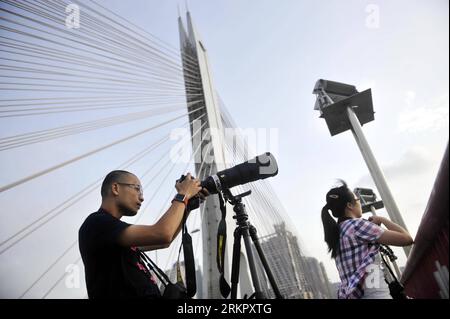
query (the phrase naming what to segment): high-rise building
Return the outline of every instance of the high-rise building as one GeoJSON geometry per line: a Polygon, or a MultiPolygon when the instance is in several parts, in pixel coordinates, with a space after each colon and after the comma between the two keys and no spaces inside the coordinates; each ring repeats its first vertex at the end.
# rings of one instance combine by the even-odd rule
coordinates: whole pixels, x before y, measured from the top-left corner
{"type": "MultiPolygon", "coordinates": [[[[267,259],[280,291],[285,298],[299,298],[304,299],[319,298],[325,295],[325,293],[318,294],[319,290],[315,293],[313,286],[313,279],[308,273],[309,269],[305,258],[302,254],[297,238],[286,227],[284,223],[274,225],[275,233],[260,238],[261,247],[267,259]]],[[[274,296],[272,289],[269,283],[266,276],[261,276],[267,294],[272,297],[274,296]]],[[[259,273],[262,273],[262,265],[256,257],[259,273]]],[[[321,276],[323,277],[322,271],[321,276]]]]}
{"type": "Polygon", "coordinates": [[[313,257],[304,257],[306,266],[305,272],[311,277],[310,280],[311,285],[314,296],[314,298],[319,299],[329,299],[333,298],[332,294],[330,290],[328,277],[325,270],[323,264],[313,257]]]}

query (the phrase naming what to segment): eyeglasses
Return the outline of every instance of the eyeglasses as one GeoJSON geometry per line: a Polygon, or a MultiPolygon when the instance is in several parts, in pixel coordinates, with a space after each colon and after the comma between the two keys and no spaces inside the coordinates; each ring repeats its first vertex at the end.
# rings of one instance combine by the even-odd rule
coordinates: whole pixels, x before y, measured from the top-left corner
{"type": "Polygon", "coordinates": [[[117,184],[122,185],[126,185],[131,187],[138,191],[139,194],[142,195],[143,195],[143,189],[141,185],[137,184],[126,183],[122,183],[118,182],[117,184]]]}

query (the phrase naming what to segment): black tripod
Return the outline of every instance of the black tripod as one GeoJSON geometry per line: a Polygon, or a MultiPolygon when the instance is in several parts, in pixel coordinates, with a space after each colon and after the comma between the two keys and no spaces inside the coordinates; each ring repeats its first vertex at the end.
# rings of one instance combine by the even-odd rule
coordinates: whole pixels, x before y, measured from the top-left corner
{"type": "Polygon", "coordinates": [[[237,299],[237,288],[239,280],[240,253],[241,249],[241,237],[243,237],[249,265],[252,280],[255,291],[253,296],[257,299],[264,299],[265,297],[261,289],[261,285],[259,280],[251,245],[250,240],[250,236],[255,246],[267,276],[277,299],[283,299],[260,245],[257,235],[256,228],[250,224],[245,208],[245,206],[242,202],[242,198],[251,194],[251,190],[235,196],[231,194],[230,189],[223,189],[222,192],[226,200],[233,206],[233,211],[237,214],[232,218],[236,219],[237,227],[234,232],[234,238],[232,262],[231,284],[231,299],[237,299]]]}

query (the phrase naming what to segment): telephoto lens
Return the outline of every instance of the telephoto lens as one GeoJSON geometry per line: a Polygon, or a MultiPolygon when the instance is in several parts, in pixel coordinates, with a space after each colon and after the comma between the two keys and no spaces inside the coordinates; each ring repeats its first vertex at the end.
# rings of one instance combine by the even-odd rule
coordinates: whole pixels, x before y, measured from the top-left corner
{"type": "Polygon", "coordinates": [[[278,168],[276,160],[272,153],[266,152],[246,162],[237,165],[231,168],[218,172],[214,175],[209,176],[205,180],[201,182],[201,186],[207,189],[210,194],[215,194],[224,189],[228,189],[240,185],[274,176],[278,174],[278,168]]]}

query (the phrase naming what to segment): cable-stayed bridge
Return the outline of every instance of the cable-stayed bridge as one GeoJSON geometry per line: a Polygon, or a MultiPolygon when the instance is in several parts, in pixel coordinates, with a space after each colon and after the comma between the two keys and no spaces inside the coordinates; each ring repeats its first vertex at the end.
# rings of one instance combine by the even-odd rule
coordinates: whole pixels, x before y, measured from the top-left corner
{"type": "MultiPolygon", "coordinates": [[[[29,1],[1,0],[0,5],[0,133],[0,149],[3,165],[1,174],[0,195],[3,218],[0,234],[0,280],[2,284],[0,295],[5,298],[82,298],[86,296],[81,258],[78,251],[77,232],[83,220],[100,206],[100,185],[105,175],[113,169],[125,169],[134,173],[142,180],[146,201],[138,215],[125,221],[133,223],[154,223],[167,209],[175,193],[174,181],[189,170],[201,179],[245,161],[257,155],[247,137],[241,134],[215,88],[204,43],[199,38],[188,12],[186,23],[179,17],[180,48],[165,42],[96,1],[37,0],[29,1]],[[226,138],[226,132],[232,132],[232,138],[226,138]],[[77,20],[77,8],[81,13],[77,20]]],[[[233,188],[237,194],[252,189],[252,196],[243,198],[251,222],[255,227],[282,294],[289,298],[328,298],[333,296],[323,266],[314,258],[305,256],[296,232],[268,180],[263,180],[233,188]]],[[[192,231],[199,281],[197,298],[220,298],[216,253],[216,234],[220,213],[217,197],[211,196],[188,220],[188,228],[192,231]]],[[[173,265],[177,259],[180,242],[179,237],[168,250],[149,253],[151,257],[174,278],[173,265]]],[[[228,212],[228,240],[225,272],[229,279],[231,265],[231,248],[235,224],[230,206],[228,212]]],[[[241,259],[241,297],[252,291],[244,252],[241,259]]],[[[269,297],[274,295],[258,262],[264,290],[269,297]]]]}

